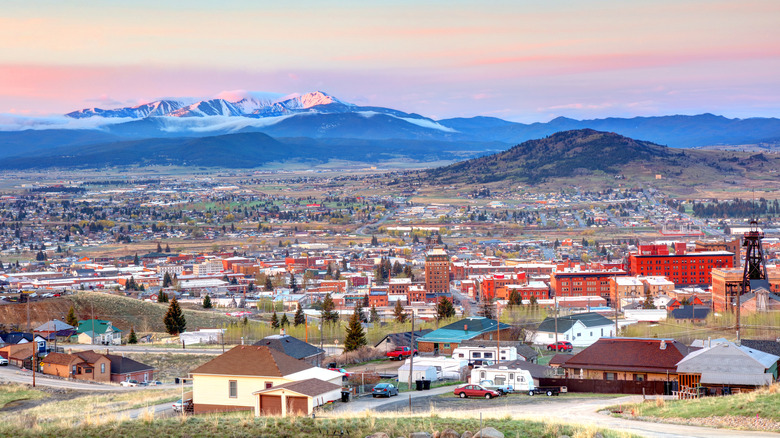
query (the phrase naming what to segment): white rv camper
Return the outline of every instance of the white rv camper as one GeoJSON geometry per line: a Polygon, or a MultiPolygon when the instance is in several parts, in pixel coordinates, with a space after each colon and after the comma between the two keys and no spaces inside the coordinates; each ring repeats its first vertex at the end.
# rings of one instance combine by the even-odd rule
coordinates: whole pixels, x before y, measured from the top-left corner
{"type": "MultiPolygon", "coordinates": [[[[486,360],[496,363],[497,352],[499,349],[497,345],[485,345],[483,346],[461,346],[454,349],[452,355],[452,359],[464,359],[473,362],[476,360],[486,360]]],[[[500,361],[513,361],[518,359],[517,350],[515,346],[500,346],[500,361]]]]}

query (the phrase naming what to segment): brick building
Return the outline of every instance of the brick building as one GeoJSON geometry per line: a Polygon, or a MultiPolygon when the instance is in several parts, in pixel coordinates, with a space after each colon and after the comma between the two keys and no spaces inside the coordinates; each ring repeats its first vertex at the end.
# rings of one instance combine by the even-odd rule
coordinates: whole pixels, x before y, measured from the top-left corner
{"type": "MultiPolygon", "coordinates": [[[[731,269],[712,269],[712,306],[714,311],[724,311],[733,307],[733,303],[729,303],[726,297],[726,293],[729,286],[738,288],[742,286],[743,270],[736,268],[731,269]]],[[[780,294],[780,269],[776,268],[772,269],[768,267],[767,274],[770,284],[771,293],[780,294]]]]}
{"type": "Polygon", "coordinates": [[[638,253],[629,254],[629,275],[656,276],[664,276],[678,286],[712,284],[711,272],[713,269],[732,268],[735,262],[735,254],[727,251],[710,251],[694,253],[685,253],[669,254],[667,245],[640,245],[638,253]]]}
{"type": "Polygon", "coordinates": [[[611,278],[628,275],[622,270],[574,270],[566,269],[560,272],[551,273],[550,284],[553,294],[558,297],[600,296],[607,300],[610,300],[610,287],[609,282],[611,278]]]}
{"type": "Polygon", "coordinates": [[[493,300],[494,299],[508,299],[509,295],[507,286],[511,285],[520,286],[527,283],[526,274],[524,273],[517,274],[495,274],[488,276],[480,277],[480,281],[481,299],[493,300]]]}
{"type": "Polygon", "coordinates": [[[426,254],[425,267],[425,288],[428,293],[445,293],[449,292],[450,268],[450,262],[447,253],[442,249],[437,248],[430,251],[426,254]]]}

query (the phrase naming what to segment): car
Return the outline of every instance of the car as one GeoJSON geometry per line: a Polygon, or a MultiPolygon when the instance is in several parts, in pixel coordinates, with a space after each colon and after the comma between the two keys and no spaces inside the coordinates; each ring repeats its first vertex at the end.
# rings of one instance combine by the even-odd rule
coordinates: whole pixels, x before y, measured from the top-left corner
{"type": "Polygon", "coordinates": [[[147,383],[151,386],[155,386],[162,385],[162,382],[160,381],[151,381],[147,383]]]}
{"type": "Polygon", "coordinates": [[[391,359],[391,360],[395,359],[400,361],[411,356],[418,356],[418,350],[407,346],[403,346],[401,347],[397,347],[393,350],[386,353],[386,357],[391,359]]]}
{"type": "Polygon", "coordinates": [[[329,370],[338,372],[342,373],[344,378],[349,378],[351,374],[345,369],[344,368],[330,367],[329,370]]]}
{"type": "Polygon", "coordinates": [[[373,387],[372,394],[374,398],[382,396],[390,397],[398,394],[398,390],[393,384],[387,383],[380,383],[373,387]]]}
{"type": "Polygon", "coordinates": [[[457,396],[461,398],[474,397],[482,397],[487,399],[491,399],[495,397],[499,397],[501,395],[496,391],[485,388],[480,385],[474,384],[468,384],[456,387],[453,392],[457,396]]]}
{"type": "Polygon", "coordinates": [[[550,351],[561,351],[570,352],[573,350],[573,346],[570,342],[566,341],[559,341],[556,343],[552,343],[547,345],[547,350],[550,351]]]}
{"type": "Polygon", "coordinates": [[[0,366],[8,366],[9,364],[9,363],[8,359],[1,357],[0,358],[0,366]]]}
{"type": "Polygon", "coordinates": [[[134,379],[129,379],[131,380],[127,380],[120,382],[120,385],[126,387],[135,387],[139,386],[139,382],[138,381],[134,379]]]}
{"type": "Polygon", "coordinates": [[[184,408],[184,412],[193,413],[194,409],[193,403],[191,399],[184,400],[184,402],[180,399],[173,403],[172,407],[174,412],[178,413],[182,413],[182,408],[184,408]]]}

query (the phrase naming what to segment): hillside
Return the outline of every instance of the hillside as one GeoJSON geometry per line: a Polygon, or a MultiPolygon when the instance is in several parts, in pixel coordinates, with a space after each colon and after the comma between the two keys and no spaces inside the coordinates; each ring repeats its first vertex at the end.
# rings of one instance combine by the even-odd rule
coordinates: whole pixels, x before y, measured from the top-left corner
{"type": "Polygon", "coordinates": [[[756,155],[753,160],[749,155],[717,151],[698,151],[674,149],[644,141],[636,140],[613,133],[584,129],[556,133],[541,139],[528,141],[513,147],[506,151],[422,172],[432,184],[449,184],[453,183],[482,184],[501,181],[510,181],[536,184],[559,179],[598,176],[611,178],[618,175],[647,176],[661,175],[665,178],[673,178],[680,182],[697,179],[701,182],[745,177],[752,170],[756,170],[757,178],[764,171],[777,164],[778,156],[756,155]]]}
{"type": "MultiPolygon", "coordinates": [[[[76,294],[58,298],[53,298],[30,303],[31,329],[54,318],[64,320],[72,304],[77,317],[82,320],[92,318],[110,320],[116,326],[128,332],[133,326],[139,334],[151,332],[165,332],[163,318],[167,310],[167,305],[148,302],[122,296],[103,293],[81,291],[76,294]]],[[[190,310],[183,309],[188,329],[193,330],[202,327],[218,327],[236,320],[217,312],[190,310]]],[[[12,304],[0,305],[0,319],[8,328],[15,323],[21,329],[26,329],[27,313],[26,304],[12,304]]]]}

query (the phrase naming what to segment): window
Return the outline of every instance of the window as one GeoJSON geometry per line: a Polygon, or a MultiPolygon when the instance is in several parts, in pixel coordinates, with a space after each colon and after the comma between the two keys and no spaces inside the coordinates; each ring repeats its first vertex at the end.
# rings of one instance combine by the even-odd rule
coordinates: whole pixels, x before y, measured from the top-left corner
{"type": "Polygon", "coordinates": [[[466,356],[462,353],[459,353],[458,356],[459,358],[463,358],[466,356]]]}
{"type": "Polygon", "coordinates": [[[229,380],[229,397],[232,398],[237,398],[237,381],[233,380],[229,380]]]}
{"type": "Polygon", "coordinates": [[[492,358],[492,352],[486,352],[483,354],[483,358],[492,358]]]}
{"type": "Polygon", "coordinates": [[[646,375],[644,374],[634,374],[634,380],[639,382],[647,380],[646,379],[646,375]]]}
{"type": "Polygon", "coordinates": [[[483,371],[481,372],[480,373],[480,379],[485,379],[486,375],[487,374],[483,371]]]}
{"type": "Polygon", "coordinates": [[[105,363],[102,363],[100,366],[100,370],[101,374],[104,374],[105,372],[105,363]]]}
{"type": "Polygon", "coordinates": [[[450,344],[448,343],[444,343],[443,346],[443,348],[450,348],[450,344]]]}
{"type": "Polygon", "coordinates": [[[77,367],[78,366],[74,365],[72,367],[72,373],[73,375],[77,374],[77,367]]]}
{"type": "Polygon", "coordinates": [[[273,385],[273,383],[271,382],[265,382],[265,389],[268,389],[272,387],[273,385]]]}
{"type": "Polygon", "coordinates": [[[616,373],[609,372],[605,372],[604,375],[604,380],[616,380],[616,373]]]}
{"type": "Polygon", "coordinates": [[[473,352],[472,355],[473,358],[481,358],[481,353],[477,352],[473,352]]]}

